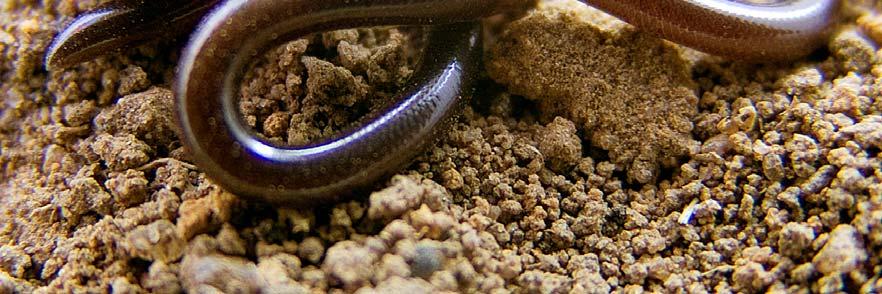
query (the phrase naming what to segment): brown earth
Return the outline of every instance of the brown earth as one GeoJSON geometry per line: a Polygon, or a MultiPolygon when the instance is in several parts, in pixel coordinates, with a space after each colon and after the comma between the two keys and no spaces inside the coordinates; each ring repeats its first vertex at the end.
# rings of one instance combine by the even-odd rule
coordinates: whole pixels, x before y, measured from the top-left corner
{"type": "MultiPolygon", "coordinates": [[[[520,20],[500,26],[485,60],[488,76],[457,125],[405,170],[345,203],[319,208],[279,208],[238,198],[220,188],[190,163],[174,132],[173,95],[169,89],[181,41],[162,41],[87,62],[68,70],[46,73],[41,59],[52,36],[73,16],[94,6],[95,1],[6,1],[0,7],[0,164],[0,293],[35,292],[361,292],[621,292],[879,292],[882,288],[882,98],[882,21],[880,4],[845,0],[842,22],[824,49],[795,63],[750,65],[712,57],[653,38],[577,2],[550,1],[520,20]]],[[[252,71],[241,92],[240,111],[247,122],[270,140],[297,145],[333,134],[394,97],[396,88],[406,82],[418,57],[419,31],[412,29],[380,28],[329,32],[294,41],[269,53],[252,71]]]]}

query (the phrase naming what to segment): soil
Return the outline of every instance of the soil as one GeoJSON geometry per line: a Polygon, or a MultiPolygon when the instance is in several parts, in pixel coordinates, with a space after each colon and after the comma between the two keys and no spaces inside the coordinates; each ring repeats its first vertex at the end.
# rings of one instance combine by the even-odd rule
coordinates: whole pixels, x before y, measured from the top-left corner
{"type": "MultiPolygon", "coordinates": [[[[278,207],[244,199],[223,190],[191,163],[174,132],[172,81],[182,39],[164,40],[94,59],[63,71],[45,72],[41,59],[49,42],[68,20],[102,1],[6,1],[0,8],[0,165],[0,293],[101,292],[138,293],[148,292],[385,293],[393,292],[572,293],[712,292],[875,293],[882,291],[882,59],[882,5],[869,1],[843,1],[842,20],[824,48],[800,61],[775,64],[748,64],[711,56],[658,39],[575,1],[547,1],[518,20],[489,23],[485,60],[486,76],[456,125],[409,166],[348,201],[324,207],[278,207]]],[[[330,136],[393,100],[419,60],[420,29],[374,28],[345,30],[314,35],[280,46],[258,61],[241,90],[240,111],[245,121],[269,140],[294,146],[330,136]]]]}

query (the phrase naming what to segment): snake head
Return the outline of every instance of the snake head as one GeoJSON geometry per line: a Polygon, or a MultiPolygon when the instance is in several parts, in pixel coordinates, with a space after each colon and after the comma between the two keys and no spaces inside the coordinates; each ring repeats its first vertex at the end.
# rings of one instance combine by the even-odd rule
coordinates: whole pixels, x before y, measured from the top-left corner
{"type": "Polygon", "coordinates": [[[44,63],[47,70],[62,69],[122,49],[129,48],[160,37],[172,37],[191,32],[193,28],[198,22],[219,0],[114,0],[101,5],[79,16],[54,38],[46,53],[44,63]]]}

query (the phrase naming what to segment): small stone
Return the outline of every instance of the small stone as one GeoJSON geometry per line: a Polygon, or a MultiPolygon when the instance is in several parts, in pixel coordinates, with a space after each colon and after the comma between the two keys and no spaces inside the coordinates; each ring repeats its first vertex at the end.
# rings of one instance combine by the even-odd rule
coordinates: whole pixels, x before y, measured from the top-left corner
{"type": "Polygon", "coordinates": [[[219,249],[223,252],[230,255],[235,255],[244,256],[246,253],[246,245],[245,241],[241,238],[236,230],[231,224],[225,223],[219,233],[216,239],[218,240],[219,249]]]}
{"type": "Polygon", "coordinates": [[[94,100],[84,100],[74,104],[65,105],[63,109],[64,113],[64,119],[68,126],[74,127],[84,125],[90,123],[97,110],[94,100]]]}
{"type": "Polygon", "coordinates": [[[285,134],[288,130],[290,115],[285,112],[275,112],[266,118],[266,119],[263,123],[263,130],[264,134],[270,137],[279,137],[285,134]]]}
{"type": "Polygon", "coordinates": [[[174,131],[177,127],[173,116],[174,112],[174,99],[171,91],[163,88],[153,88],[146,91],[129,95],[119,99],[114,105],[101,111],[95,118],[95,123],[99,131],[114,135],[120,135],[129,134],[152,145],[166,147],[177,138],[174,131]]]}
{"type": "Polygon", "coordinates": [[[437,239],[447,234],[450,229],[457,223],[449,214],[441,212],[432,212],[427,205],[422,205],[419,209],[414,211],[409,214],[411,221],[413,227],[422,232],[427,238],[437,239]]]}
{"type": "Polygon", "coordinates": [[[147,163],[151,158],[150,154],[153,152],[151,147],[131,134],[115,136],[103,134],[96,137],[95,141],[91,145],[91,149],[102,159],[109,169],[116,171],[121,171],[138,167],[147,163]]]}
{"type": "Polygon", "coordinates": [[[872,65],[875,55],[875,47],[872,42],[863,36],[856,30],[841,30],[839,33],[833,36],[829,46],[831,51],[836,58],[842,70],[846,71],[863,72],[867,71],[872,65]]]}
{"type": "Polygon", "coordinates": [[[530,292],[543,293],[565,293],[571,286],[573,282],[573,279],[567,276],[535,270],[531,270],[525,272],[518,277],[517,282],[519,286],[530,292]]]}
{"type": "Polygon", "coordinates": [[[143,90],[150,85],[150,82],[147,74],[140,66],[131,65],[121,71],[120,74],[120,84],[118,90],[118,95],[126,95],[143,90]]]}
{"type": "Polygon", "coordinates": [[[154,222],[148,225],[143,225],[138,227],[126,234],[128,249],[132,254],[143,259],[153,261],[159,261],[167,263],[174,262],[182,256],[186,243],[180,239],[176,233],[174,224],[167,220],[163,219],[154,222]]]}
{"type": "Polygon", "coordinates": [[[169,265],[160,261],[154,261],[149,267],[147,275],[145,279],[143,279],[142,286],[153,293],[179,293],[183,291],[178,275],[178,265],[169,265]]]}
{"type": "Polygon", "coordinates": [[[788,94],[795,95],[804,95],[817,89],[824,80],[823,74],[816,67],[810,66],[799,68],[796,72],[787,76],[782,82],[783,86],[786,90],[788,94]]]}
{"type": "Polygon", "coordinates": [[[570,230],[569,226],[565,220],[561,219],[554,222],[551,227],[548,231],[551,238],[558,248],[571,248],[576,238],[574,233],[570,230]]]}
{"type": "Polygon", "coordinates": [[[261,287],[265,285],[266,281],[261,278],[257,271],[257,267],[254,263],[243,258],[219,255],[194,256],[188,255],[183,260],[181,264],[181,277],[184,288],[187,292],[219,291],[221,293],[257,293],[261,287]]]}
{"type": "Polygon", "coordinates": [[[442,178],[444,182],[444,186],[449,189],[454,190],[458,190],[462,188],[464,183],[463,176],[456,170],[451,168],[447,170],[442,173],[442,178]]]}
{"type": "Polygon", "coordinates": [[[861,236],[855,228],[850,225],[845,224],[841,224],[832,231],[829,238],[824,246],[814,257],[812,261],[818,271],[824,274],[837,273],[847,273],[859,269],[867,259],[868,255],[865,248],[861,236]]]}
{"type": "Polygon", "coordinates": [[[415,253],[411,265],[411,271],[414,276],[423,278],[428,280],[431,275],[442,267],[445,257],[441,251],[437,247],[420,242],[415,248],[415,253]]]}
{"type": "Polygon", "coordinates": [[[774,181],[778,181],[784,178],[785,174],[784,168],[782,160],[780,156],[775,154],[766,154],[763,158],[762,165],[764,173],[768,179],[774,181]]]}
{"type": "Polygon", "coordinates": [[[322,243],[321,239],[314,237],[306,237],[300,244],[298,248],[298,256],[302,259],[310,262],[314,264],[318,264],[321,259],[324,255],[325,251],[325,247],[322,243]]]}
{"type": "Polygon", "coordinates": [[[141,204],[147,199],[147,186],[149,183],[145,177],[144,172],[130,169],[106,181],[105,185],[113,196],[116,204],[123,208],[126,208],[141,204]]]}
{"type": "Polygon", "coordinates": [[[582,148],[581,141],[576,132],[577,130],[574,123],[561,117],[556,117],[552,122],[539,131],[536,137],[538,148],[547,160],[546,162],[552,170],[559,172],[566,172],[581,160],[582,152],[582,148]]]}
{"type": "Polygon", "coordinates": [[[328,249],[327,256],[322,264],[322,268],[331,277],[341,284],[343,288],[353,290],[368,284],[374,270],[373,264],[377,257],[366,248],[352,241],[341,241],[328,249]]]}
{"type": "Polygon", "coordinates": [[[574,281],[573,286],[570,293],[578,293],[595,294],[610,293],[611,288],[609,284],[600,273],[584,270],[579,270],[573,273],[574,281]]]}
{"type": "Polygon", "coordinates": [[[16,246],[6,245],[2,245],[0,248],[0,270],[1,270],[17,278],[25,278],[26,270],[31,267],[32,263],[31,257],[21,249],[16,246]]]}
{"type": "Polygon", "coordinates": [[[205,233],[211,230],[230,220],[234,206],[236,206],[237,198],[233,195],[225,191],[214,189],[206,197],[195,199],[188,199],[181,204],[179,210],[179,215],[176,224],[178,235],[187,240],[194,236],[205,233]]]}
{"type": "Polygon", "coordinates": [[[636,254],[654,254],[662,250],[666,247],[666,240],[657,229],[646,229],[644,230],[640,230],[640,233],[634,237],[631,241],[636,254]]]}
{"type": "Polygon", "coordinates": [[[774,280],[776,278],[760,264],[755,262],[748,262],[745,264],[737,267],[734,272],[732,278],[734,280],[736,288],[739,288],[747,290],[756,291],[771,284],[774,280]]]}
{"type": "Polygon", "coordinates": [[[867,116],[860,122],[851,126],[846,127],[841,130],[843,133],[851,135],[864,148],[876,147],[877,148],[882,148],[882,117],[871,115],[867,116]]]}
{"type": "Polygon", "coordinates": [[[307,83],[307,99],[314,99],[328,101],[335,105],[350,107],[362,100],[367,96],[370,86],[366,84],[362,77],[353,75],[351,71],[345,68],[336,66],[329,62],[313,57],[303,57],[301,60],[306,67],[308,76],[307,83]]]}
{"type": "Polygon", "coordinates": [[[374,219],[399,216],[408,210],[418,207],[421,202],[425,189],[416,181],[409,177],[399,175],[392,178],[390,187],[377,192],[372,193],[370,197],[370,205],[368,209],[368,217],[374,219]]]}
{"type": "Polygon", "coordinates": [[[811,243],[815,238],[815,234],[813,230],[805,224],[793,222],[790,222],[785,225],[780,232],[780,235],[778,241],[779,251],[784,255],[793,258],[798,258],[803,255],[803,251],[809,247],[811,243]]]}
{"type": "Polygon", "coordinates": [[[411,274],[411,268],[402,256],[393,254],[384,254],[380,261],[379,268],[373,277],[373,281],[375,284],[380,281],[386,280],[391,277],[409,277],[411,274]]]}

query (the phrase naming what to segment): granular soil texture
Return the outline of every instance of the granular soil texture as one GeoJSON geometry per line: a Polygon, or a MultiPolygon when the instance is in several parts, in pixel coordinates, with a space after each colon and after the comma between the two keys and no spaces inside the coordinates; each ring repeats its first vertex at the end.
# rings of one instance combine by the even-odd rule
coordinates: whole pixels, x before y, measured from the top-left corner
{"type": "MultiPolygon", "coordinates": [[[[165,40],[96,59],[63,71],[45,72],[41,59],[53,35],[72,17],[97,5],[97,1],[6,1],[0,7],[0,164],[0,292],[143,292],[390,293],[463,292],[499,293],[786,292],[879,292],[882,288],[882,98],[882,5],[866,1],[844,1],[841,22],[825,47],[813,55],[791,63],[752,65],[712,57],[659,40],[574,1],[547,1],[515,22],[495,24],[485,55],[486,78],[458,122],[407,168],[345,202],[317,208],[281,208],[237,197],[221,189],[194,166],[174,133],[172,81],[181,40],[165,40]]],[[[379,28],[346,30],[315,35],[283,45],[258,61],[241,90],[240,111],[245,121],[269,140],[297,145],[332,135],[395,97],[395,89],[406,82],[418,57],[419,31],[414,29],[379,28]]]]}

